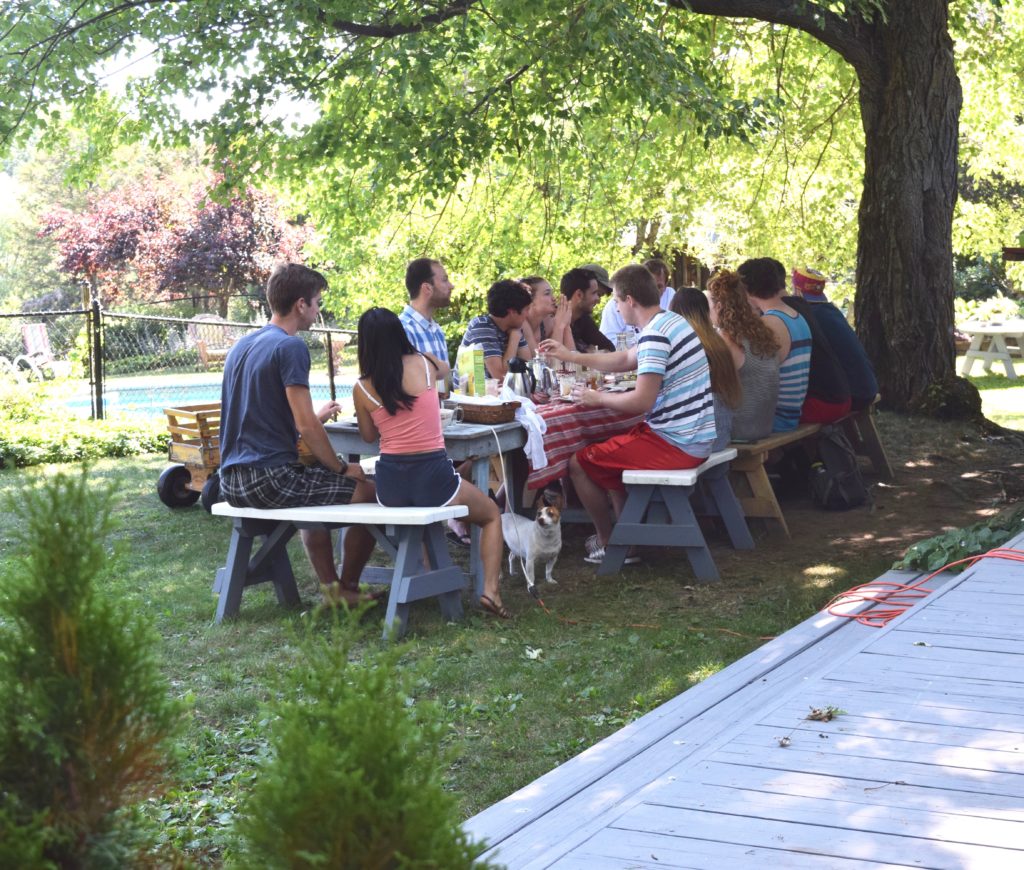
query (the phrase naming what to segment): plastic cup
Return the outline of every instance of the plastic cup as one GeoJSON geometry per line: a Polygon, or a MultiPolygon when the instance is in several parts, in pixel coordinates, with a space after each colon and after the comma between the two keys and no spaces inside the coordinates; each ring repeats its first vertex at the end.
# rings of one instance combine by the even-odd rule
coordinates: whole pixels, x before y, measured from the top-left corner
{"type": "Polygon", "coordinates": [[[572,391],[575,384],[575,374],[561,374],[558,376],[559,394],[562,398],[567,398],[571,397],[572,391]]]}
{"type": "Polygon", "coordinates": [[[485,381],[485,391],[487,396],[499,396],[500,392],[500,384],[499,379],[493,378],[487,378],[485,381]]]}

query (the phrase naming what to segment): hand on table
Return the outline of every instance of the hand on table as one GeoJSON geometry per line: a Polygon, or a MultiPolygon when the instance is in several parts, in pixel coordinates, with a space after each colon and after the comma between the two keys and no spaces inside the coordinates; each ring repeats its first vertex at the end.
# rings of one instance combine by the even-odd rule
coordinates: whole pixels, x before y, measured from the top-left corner
{"type": "Polygon", "coordinates": [[[331,400],[320,408],[317,412],[318,419],[323,423],[333,418],[342,410],[342,406],[338,402],[331,400]]]}
{"type": "Polygon", "coordinates": [[[579,383],[574,386],[572,393],[573,400],[586,406],[593,407],[599,407],[601,404],[601,395],[598,390],[589,389],[585,384],[579,383]]]}

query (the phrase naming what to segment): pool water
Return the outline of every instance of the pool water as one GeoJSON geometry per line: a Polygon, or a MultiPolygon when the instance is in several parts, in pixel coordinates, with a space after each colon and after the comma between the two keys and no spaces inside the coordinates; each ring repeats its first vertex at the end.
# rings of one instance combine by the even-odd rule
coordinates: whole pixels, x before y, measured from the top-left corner
{"type": "MultiPolygon", "coordinates": [[[[161,417],[166,408],[221,401],[221,381],[216,382],[171,384],[157,386],[149,385],[116,386],[104,392],[104,415],[111,416],[119,414],[138,417],[161,417]]],[[[87,417],[91,411],[91,397],[80,395],[67,401],[66,406],[72,413],[87,417]]],[[[329,385],[324,383],[312,383],[310,389],[314,406],[330,401],[329,385]]],[[[339,402],[351,397],[353,384],[337,382],[336,395],[339,402]]]]}

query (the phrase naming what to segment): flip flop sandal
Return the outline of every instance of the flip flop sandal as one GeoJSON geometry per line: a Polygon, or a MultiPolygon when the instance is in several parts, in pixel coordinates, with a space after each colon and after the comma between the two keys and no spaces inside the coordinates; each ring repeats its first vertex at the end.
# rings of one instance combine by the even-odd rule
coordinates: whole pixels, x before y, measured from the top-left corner
{"type": "Polygon", "coordinates": [[[512,613],[503,605],[497,605],[488,595],[481,595],[479,601],[481,608],[487,612],[502,619],[508,620],[512,618],[512,613]]]}
{"type": "Polygon", "coordinates": [[[469,535],[461,536],[451,529],[446,530],[446,540],[451,544],[464,548],[470,548],[471,544],[471,539],[469,535]]]}

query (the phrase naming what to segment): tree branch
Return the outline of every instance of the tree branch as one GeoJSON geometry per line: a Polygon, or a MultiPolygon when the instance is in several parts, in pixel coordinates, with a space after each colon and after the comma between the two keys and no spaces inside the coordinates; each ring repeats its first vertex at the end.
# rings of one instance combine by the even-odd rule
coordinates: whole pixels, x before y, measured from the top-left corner
{"type": "Polygon", "coordinates": [[[873,46],[874,27],[861,16],[851,13],[845,18],[817,4],[800,0],[666,0],[668,6],[686,11],[719,17],[752,19],[788,26],[803,31],[835,51],[854,67],[862,81],[871,81],[877,74],[881,60],[873,46]]]}
{"type": "Polygon", "coordinates": [[[389,39],[422,31],[453,18],[460,17],[467,14],[470,8],[476,4],[479,0],[456,0],[451,5],[424,16],[416,22],[408,24],[389,24],[384,21],[373,24],[367,24],[339,19],[329,19],[321,15],[322,23],[344,33],[356,36],[373,37],[389,39]]]}

